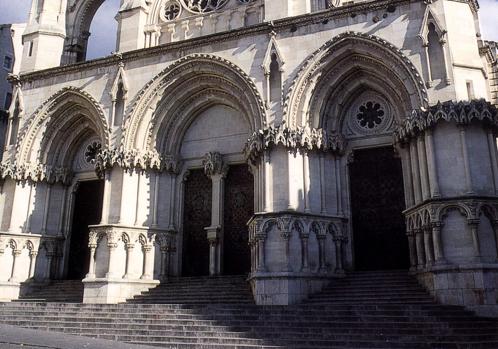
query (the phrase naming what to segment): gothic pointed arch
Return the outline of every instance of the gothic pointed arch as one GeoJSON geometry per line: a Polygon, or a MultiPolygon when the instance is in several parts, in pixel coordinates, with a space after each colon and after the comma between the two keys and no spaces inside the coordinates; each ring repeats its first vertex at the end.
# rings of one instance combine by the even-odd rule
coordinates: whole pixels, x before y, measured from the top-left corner
{"type": "MultiPolygon", "coordinates": [[[[284,119],[290,127],[300,127],[309,126],[319,128],[325,127],[326,120],[337,119],[339,115],[345,112],[339,109],[345,104],[349,103],[361,94],[369,91],[378,92],[382,91],[383,97],[391,100],[392,105],[397,108],[394,112],[397,118],[402,119],[410,115],[413,109],[425,108],[428,103],[427,92],[422,78],[413,64],[400,50],[385,40],[375,36],[354,32],[345,32],[333,38],[313,53],[301,67],[289,89],[284,104],[284,119]]],[[[339,129],[340,125],[327,125],[328,129],[339,129]]]]}
{"type": "Polygon", "coordinates": [[[172,64],[155,77],[144,87],[132,106],[124,127],[123,148],[128,151],[135,150],[156,151],[162,154],[178,155],[181,140],[187,129],[198,114],[210,107],[217,105],[221,105],[231,108],[241,115],[247,122],[252,132],[263,127],[265,120],[265,108],[264,103],[254,83],[242,69],[224,58],[209,54],[193,54],[180,59],[172,64]]]}
{"type": "Polygon", "coordinates": [[[103,148],[109,148],[110,136],[110,128],[101,105],[88,93],[76,87],[66,87],[55,94],[42,104],[36,112],[29,118],[30,122],[26,124],[21,131],[17,147],[17,163],[40,163],[52,166],[61,166],[68,167],[76,149],[84,139],[97,138],[103,148]]]}

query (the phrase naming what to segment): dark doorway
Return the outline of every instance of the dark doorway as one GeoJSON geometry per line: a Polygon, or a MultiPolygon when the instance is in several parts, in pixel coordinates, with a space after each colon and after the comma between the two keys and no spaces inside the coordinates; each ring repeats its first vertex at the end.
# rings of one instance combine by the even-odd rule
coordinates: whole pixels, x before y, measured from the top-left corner
{"type": "Polygon", "coordinates": [[[408,269],[409,265],[409,255],[404,218],[402,212],[405,208],[403,180],[401,162],[395,155],[393,147],[384,147],[354,151],[354,159],[349,168],[350,176],[351,199],[355,257],[356,270],[408,269]]]}
{"type": "Polygon", "coordinates": [[[101,219],[103,198],[104,186],[104,181],[99,180],[93,181],[83,181],[79,183],[75,196],[70,245],[67,279],[72,280],[82,280],[88,272],[89,262],[89,250],[88,246],[89,238],[89,225],[95,225],[100,223],[101,219]]]}
{"type": "Polygon", "coordinates": [[[184,198],[184,216],[183,233],[184,237],[183,244],[183,270],[182,274],[185,276],[200,276],[209,275],[209,244],[205,228],[210,226],[211,222],[212,198],[212,181],[205,175],[203,170],[191,170],[185,185],[184,198]]]}
{"type": "Polygon", "coordinates": [[[250,272],[250,251],[248,243],[249,236],[247,223],[254,213],[254,180],[247,165],[236,165],[230,167],[228,174],[225,181],[224,218],[223,263],[225,275],[241,275],[250,272]]]}

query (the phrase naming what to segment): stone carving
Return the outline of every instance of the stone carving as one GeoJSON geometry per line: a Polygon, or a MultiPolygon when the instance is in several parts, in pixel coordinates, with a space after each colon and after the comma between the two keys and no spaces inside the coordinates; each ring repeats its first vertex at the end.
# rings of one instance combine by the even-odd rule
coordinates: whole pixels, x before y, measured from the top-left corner
{"type": "Polygon", "coordinates": [[[271,126],[253,133],[247,142],[244,150],[247,158],[253,164],[262,152],[275,146],[282,146],[288,149],[310,151],[317,150],[335,152],[333,153],[342,154],[346,146],[346,142],[343,136],[339,134],[331,134],[322,129],[316,129],[307,127],[294,129],[289,128],[284,124],[276,126],[271,126]]]}
{"type": "Polygon", "coordinates": [[[220,153],[216,152],[208,152],[205,156],[203,160],[203,165],[205,173],[208,177],[219,174],[224,175],[228,172],[228,165],[223,162],[223,157],[220,153]]]}
{"type": "Polygon", "coordinates": [[[118,166],[125,169],[130,170],[137,169],[145,171],[152,170],[161,172],[166,171],[172,173],[179,173],[180,161],[171,155],[161,155],[155,151],[142,151],[134,149],[132,150],[126,151],[115,149],[111,149],[107,150],[104,150],[98,154],[95,165],[96,173],[102,176],[106,169],[110,169],[114,166],[118,166]]]}
{"type": "Polygon", "coordinates": [[[218,10],[225,6],[230,0],[181,0],[184,7],[189,11],[196,13],[206,13],[218,10]]]}
{"type": "Polygon", "coordinates": [[[464,101],[458,102],[449,101],[443,103],[439,102],[425,111],[414,111],[411,117],[407,119],[404,123],[397,128],[394,133],[395,142],[404,143],[417,136],[417,134],[431,128],[441,121],[452,122],[459,124],[467,124],[474,120],[482,121],[494,128],[498,128],[498,113],[497,108],[490,103],[484,100],[476,100],[468,102],[464,101]]]}
{"type": "Polygon", "coordinates": [[[34,164],[28,163],[19,165],[15,163],[2,163],[0,166],[0,177],[5,178],[9,177],[16,181],[30,181],[35,183],[37,182],[60,183],[67,185],[71,183],[73,175],[72,171],[70,169],[62,167],[54,167],[43,164],[34,164]]]}

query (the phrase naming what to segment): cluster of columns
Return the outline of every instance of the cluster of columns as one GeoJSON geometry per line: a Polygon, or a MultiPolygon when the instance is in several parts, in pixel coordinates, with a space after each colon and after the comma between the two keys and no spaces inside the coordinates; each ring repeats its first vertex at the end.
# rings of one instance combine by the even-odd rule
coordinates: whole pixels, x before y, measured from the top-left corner
{"type": "Polygon", "coordinates": [[[434,265],[443,265],[447,263],[444,254],[441,237],[441,233],[442,223],[432,223],[419,228],[412,229],[408,229],[407,234],[409,246],[411,271],[420,270],[432,267],[434,265]]]}

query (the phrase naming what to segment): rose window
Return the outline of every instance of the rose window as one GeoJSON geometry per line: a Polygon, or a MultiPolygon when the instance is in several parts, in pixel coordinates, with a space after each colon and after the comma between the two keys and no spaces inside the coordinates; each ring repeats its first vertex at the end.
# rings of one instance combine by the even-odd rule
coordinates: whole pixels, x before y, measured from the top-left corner
{"type": "Polygon", "coordinates": [[[380,104],[375,102],[369,101],[359,107],[359,113],[356,115],[359,125],[365,128],[372,129],[378,126],[382,123],[384,119],[385,113],[383,109],[380,104]]]}
{"type": "Polygon", "coordinates": [[[95,164],[97,157],[97,155],[101,152],[102,148],[101,144],[97,142],[93,142],[87,146],[84,155],[85,161],[90,164],[95,164]]]}
{"type": "Polygon", "coordinates": [[[185,7],[190,11],[196,13],[205,13],[215,11],[222,8],[224,6],[230,1],[228,0],[182,0],[185,7]]]}
{"type": "Polygon", "coordinates": [[[179,17],[179,16],[181,12],[181,7],[179,3],[175,1],[176,2],[171,2],[167,3],[164,9],[164,18],[167,20],[173,20],[179,17]]]}

